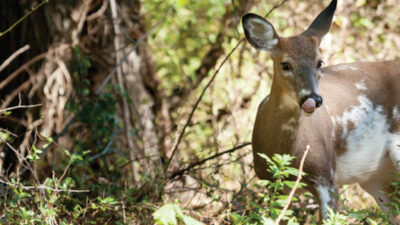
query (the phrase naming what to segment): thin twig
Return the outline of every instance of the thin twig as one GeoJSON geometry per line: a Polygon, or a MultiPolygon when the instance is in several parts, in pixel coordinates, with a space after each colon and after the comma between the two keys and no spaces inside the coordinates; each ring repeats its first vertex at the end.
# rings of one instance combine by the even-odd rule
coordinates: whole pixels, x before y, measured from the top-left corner
{"type": "Polygon", "coordinates": [[[0,110],[0,114],[1,114],[7,111],[11,111],[16,109],[20,109],[25,108],[23,109],[30,108],[35,108],[43,105],[41,104],[37,104],[33,105],[20,105],[12,107],[6,108],[7,109],[2,109],[0,110]]]}
{"type": "MultiPolygon", "coordinates": [[[[41,189],[50,190],[54,192],[67,192],[82,193],[86,193],[91,191],[89,190],[65,190],[57,189],[43,185],[35,186],[22,186],[21,184],[21,188],[25,190],[36,189],[41,189]]],[[[0,180],[0,183],[6,184],[6,185],[15,187],[18,186],[12,183],[7,182],[3,180],[0,180]]]]}
{"type": "Polygon", "coordinates": [[[43,5],[49,2],[49,0],[45,0],[39,4],[31,9],[30,11],[18,20],[11,26],[6,30],[4,32],[0,32],[0,37],[9,32],[17,25],[21,22],[27,17],[43,5]]]}
{"type": "Polygon", "coordinates": [[[0,72],[4,70],[4,68],[5,68],[16,58],[21,54],[30,49],[30,46],[28,45],[26,45],[16,51],[0,65],[0,72]]]}
{"type": "Polygon", "coordinates": [[[288,197],[287,201],[285,205],[277,219],[275,220],[274,225],[279,225],[280,222],[288,208],[294,195],[296,190],[299,183],[302,178],[303,168],[305,160],[307,155],[310,150],[310,145],[307,145],[305,152],[303,154],[300,164],[297,178],[295,184],[291,190],[288,197]]]}
{"type": "Polygon", "coordinates": [[[120,132],[118,131],[120,130],[115,130],[112,136],[112,137],[107,144],[103,151],[89,158],[89,162],[93,161],[98,158],[102,157],[111,151],[110,150],[110,149],[113,143],[120,132]]]}
{"type": "Polygon", "coordinates": [[[234,147],[228,150],[218,153],[207,158],[201,160],[197,162],[191,164],[185,168],[174,172],[169,176],[169,179],[172,179],[178,176],[181,176],[186,172],[194,168],[195,167],[200,165],[210,160],[218,157],[225,154],[232,153],[251,144],[250,142],[246,142],[242,144],[234,147]]]}
{"type": "Polygon", "coordinates": [[[276,4],[269,10],[265,16],[265,18],[269,16],[274,10],[280,7],[288,1],[289,0],[285,0],[281,1],[282,2],[276,4]]]}

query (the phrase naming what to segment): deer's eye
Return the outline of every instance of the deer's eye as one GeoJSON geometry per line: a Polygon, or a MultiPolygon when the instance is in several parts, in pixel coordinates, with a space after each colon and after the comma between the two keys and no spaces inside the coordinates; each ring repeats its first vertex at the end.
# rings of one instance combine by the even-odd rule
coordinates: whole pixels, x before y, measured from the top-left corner
{"type": "Polygon", "coordinates": [[[292,69],[291,65],[287,62],[283,62],[282,61],[281,66],[284,71],[288,71],[292,69]]]}
{"type": "Polygon", "coordinates": [[[317,64],[317,68],[320,69],[321,68],[323,63],[325,63],[321,60],[319,60],[317,64]]]}

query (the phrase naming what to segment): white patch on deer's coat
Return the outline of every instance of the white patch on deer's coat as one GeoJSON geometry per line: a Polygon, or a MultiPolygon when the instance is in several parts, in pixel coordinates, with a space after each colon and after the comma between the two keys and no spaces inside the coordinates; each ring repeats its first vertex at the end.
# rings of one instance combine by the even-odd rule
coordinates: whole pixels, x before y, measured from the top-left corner
{"type": "Polygon", "coordinates": [[[381,106],[374,107],[373,103],[365,96],[363,95],[358,97],[359,105],[351,107],[351,110],[343,113],[342,117],[336,119],[337,123],[343,127],[343,132],[341,138],[346,140],[347,150],[341,155],[336,158],[336,182],[339,184],[344,184],[358,182],[362,182],[368,180],[374,171],[378,170],[384,156],[388,147],[387,145],[390,140],[392,135],[389,131],[389,124],[381,106]],[[351,121],[354,125],[354,129],[349,131],[348,126],[351,121]]]}
{"type": "Polygon", "coordinates": [[[364,80],[361,80],[361,82],[355,84],[356,88],[359,90],[367,90],[367,88],[364,80]]]}
{"type": "Polygon", "coordinates": [[[328,214],[328,210],[329,202],[331,201],[331,197],[329,192],[330,190],[330,188],[326,186],[317,186],[316,190],[317,190],[320,201],[320,207],[321,213],[324,219],[326,218],[328,214]]]}

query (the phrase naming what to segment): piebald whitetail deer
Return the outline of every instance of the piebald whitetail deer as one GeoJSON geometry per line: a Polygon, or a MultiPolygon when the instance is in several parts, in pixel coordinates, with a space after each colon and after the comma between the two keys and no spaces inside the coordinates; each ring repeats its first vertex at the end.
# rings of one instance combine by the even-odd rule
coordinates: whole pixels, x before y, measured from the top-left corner
{"type": "MultiPolygon", "coordinates": [[[[385,193],[391,193],[393,189],[391,185],[395,178],[394,172],[400,172],[400,79],[400,63],[395,61],[373,62],[361,62],[322,67],[323,62],[320,56],[319,45],[324,35],[329,31],[338,0],[333,0],[328,7],[319,14],[307,30],[297,36],[285,38],[278,36],[272,24],[260,16],[250,13],[245,15],[242,20],[245,35],[249,43],[257,49],[269,51],[273,61],[274,75],[269,96],[260,103],[254,127],[252,141],[255,172],[260,179],[270,179],[271,175],[267,171],[267,163],[257,153],[261,153],[271,156],[276,153],[293,155],[297,157],[297,165],[308,144],[312,148],[305,161],[304,170],[307,174],[303,181],[308,184],[307,189],[319,200],[321,217],[326,219],[328,207],[337,209],[337,187],[344,184],[359,183],[362,188],[372,195],[384,212],[388,212],[387,204],[391,201],[385,193]]],[[[399,215],[392,215],[390,221],[394,224],[400,224],[399,215]]]]}

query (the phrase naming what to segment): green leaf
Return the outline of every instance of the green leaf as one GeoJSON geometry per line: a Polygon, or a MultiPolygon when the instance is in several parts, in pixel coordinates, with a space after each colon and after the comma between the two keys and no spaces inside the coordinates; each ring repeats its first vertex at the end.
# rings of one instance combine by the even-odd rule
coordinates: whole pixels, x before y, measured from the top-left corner
{"type": "Polygon", "coordinates": [[[153,213],[153,216],[155,220],[158,224],[165,225],[177,225],[178,223],[178,218],[186,225],[202,225],[204,224],[200,222],[189,216],[184,215],[182,211],[177,204],[166,204],[153,213]]]}
{"type": "Polygon", "coordinates": [[[274,220],[270,218],[267,218],[263,216],[261,217],[262,221],[262,224],[265,225],[273,225],[274,224],[274,220]]]}
{"type": "Polygon", "coordinates": [[[188,4],[189,2],[189,0],[178,0],[177,3],[178,6],[181,7],[182,7],[188,4]]]}
{"type": "Polygon", "coordinates": [[[157,224],[166,225],[178,225],[176,216],[177,217],[175,208],[178,206],[174,204],[166,204],[153,213],[153,216],[157,224]]]}
{"type": "Polygon", "coordinates": [[[11,111],[3,111],[3,113],[2,111],[3,115],[7,116],[11,114],[11,111]]]}
{"type": "Polygon", "coordinates": [[[204,224],[200,222],[189,216],[183,215],[181,215],[181,217],[185,225],[204,225],[204,224]]]}

